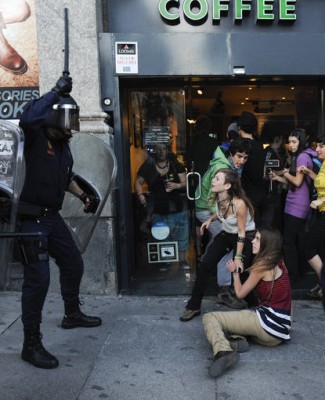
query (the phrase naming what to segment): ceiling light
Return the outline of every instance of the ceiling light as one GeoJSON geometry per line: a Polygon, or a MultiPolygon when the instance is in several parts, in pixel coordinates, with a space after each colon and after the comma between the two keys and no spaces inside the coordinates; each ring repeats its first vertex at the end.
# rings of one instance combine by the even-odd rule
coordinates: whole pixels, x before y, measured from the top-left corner
{"type": "Polygon", "coordinates": [[[202,95],[203,94],[203,90],[202,89],[198,89],[197,92],[197,94],[202,95]]]}

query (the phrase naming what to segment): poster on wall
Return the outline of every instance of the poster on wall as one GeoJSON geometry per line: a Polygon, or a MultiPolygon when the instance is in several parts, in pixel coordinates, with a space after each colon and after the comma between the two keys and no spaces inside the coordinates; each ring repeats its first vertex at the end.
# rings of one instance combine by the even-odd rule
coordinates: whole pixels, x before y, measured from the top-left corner
{"type": "Polygon", "coordinates": [[[35,0],[0,0],[0,119],[16,121],[19,120],[23,110],[28,101],[39,97],[39,73],[36,25],[35,4],[35,0]]]}
{"type": "Polygon", "coordinates": [[[138,46],[137,42],[115,42],[115,54],[116,74],[138,74],[138,46]]]}

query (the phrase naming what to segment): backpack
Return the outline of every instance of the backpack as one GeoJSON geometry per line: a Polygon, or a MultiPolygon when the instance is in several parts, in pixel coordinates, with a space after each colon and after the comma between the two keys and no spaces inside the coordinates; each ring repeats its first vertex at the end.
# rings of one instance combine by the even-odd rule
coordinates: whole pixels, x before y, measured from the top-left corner
{"type": "MultiPolygon", "coordinates": [[[[313,165],[312,167],[312,171],[317,175],[319,172],[322,162],[319,158],[314,156],[309,153],[305,152],[306,155],[307,153],[311,160],[313,165]]],[[[317,198],[317,192],[314,186],[314,184],[312,180],[309,184],[308,182],[309,187],[310,197],[310,201],[316,200],[317,198]]]]}

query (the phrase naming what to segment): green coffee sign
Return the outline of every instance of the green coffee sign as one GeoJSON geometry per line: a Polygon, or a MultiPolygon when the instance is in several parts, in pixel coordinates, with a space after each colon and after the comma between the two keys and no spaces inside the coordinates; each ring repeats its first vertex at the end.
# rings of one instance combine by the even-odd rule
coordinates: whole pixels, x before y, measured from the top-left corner
{"type": "Polygon", "coordinates": [[[160,0],[158,5],[159,11],[163,19],[169,22],[179,22],[180,18],[180,9],[182,5],[182,11],[187,20],[197,23],[205,21],[209,13],[209,5],[210,3],[212,14],[212,21],[219,22],[222,16],[230,12],[230,2],[232,5],[233,17],[235,22],[240,22],[248,14],[255,11],[256,19],[257,22],[266,21],[273,21],[275,18],[275,13],[278,17],[279,21],[296,21],[295,9],[296,5],[296,0],[212,0],[160,0]]]}

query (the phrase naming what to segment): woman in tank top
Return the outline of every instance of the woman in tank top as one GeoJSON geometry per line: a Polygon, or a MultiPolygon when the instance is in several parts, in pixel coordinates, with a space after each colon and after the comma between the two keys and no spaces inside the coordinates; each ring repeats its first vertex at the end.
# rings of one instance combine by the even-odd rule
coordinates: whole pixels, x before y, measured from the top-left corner
{"type": "Polygon", "coordinates": [[[209,370],[212,377],[217,377],[239,361],[239,353],[248,350],[248,338],[259,344],[266,346],[274,346],[290,340],[291,316],[291,291],[290,282],[287,270],[282,260],[282,238],[280,232],[274,229],[262,229],[257,231],[253,242],[253,252],[256,256],[253,265],[248,269],[249,277],[243,284],[240,279],[240,274],[242,270],[234,261],[230,260],[227,265],[228,270],[233,274],[235,291],[238,298],[243,298],[254,289],[257,294],[259,304],[255,309],[227,312],[211,312],[203,315],[203,324],[207,337],[213,348],[214,360],[209,370]]]}
{"type": "Polygon", "coordinates": [[[201,303],[210,277],[215,271],[215,266],[222,258],[227,253],[233,249],[235,254],[234,261],[238,268],[249,267],[252,254],[251,239],[247,239],[247,233],[253,235],[255,228],[255,224],[253,218],[253,208],[241,186],[240,179],[237,173],[231,169],[220,169],[216,174],[211,185],[211,190],[214,195],[214,201],[216,201],[216,213],[203,223],[200,229],[202,235],[212,222],[218,218],[222,224],[222,231],[210,241],[201,259],[198,267],[196,280],[193,288],[191,297],[187,304],[186,308],[180,319],[183,323],[201,314],[201,303]]]}

